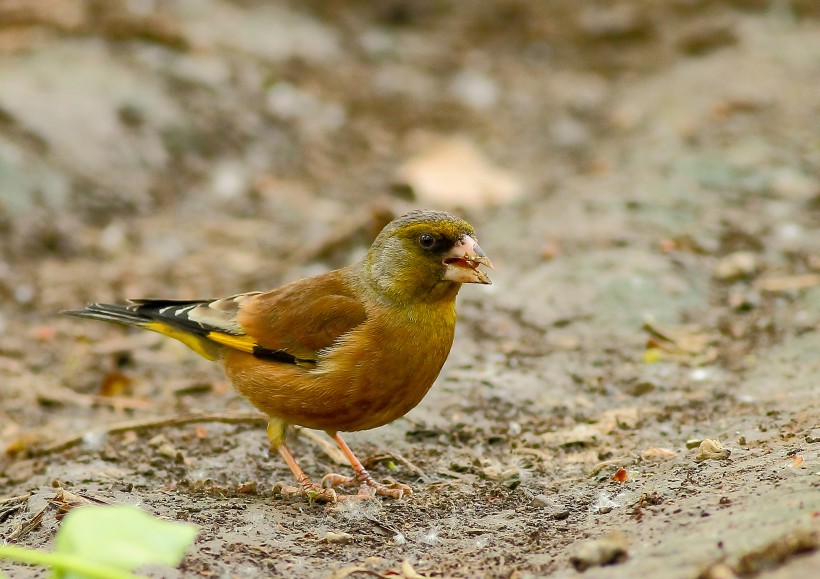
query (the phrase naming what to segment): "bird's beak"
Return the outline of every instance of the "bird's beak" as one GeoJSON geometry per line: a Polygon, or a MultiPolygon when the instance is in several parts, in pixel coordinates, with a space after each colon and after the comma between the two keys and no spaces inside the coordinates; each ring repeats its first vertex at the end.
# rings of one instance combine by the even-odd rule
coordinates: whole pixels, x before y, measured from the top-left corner
{"type": "Polygon", "coordinates": [[[465,235],[444,255],[443,264],[445,269],[443,279],[460,283],[470,283],[491,284],[489,277],[482,271],[478,269],[479,264],[492,268],[492,264],[474,238],[469,235],[465,235]]]}

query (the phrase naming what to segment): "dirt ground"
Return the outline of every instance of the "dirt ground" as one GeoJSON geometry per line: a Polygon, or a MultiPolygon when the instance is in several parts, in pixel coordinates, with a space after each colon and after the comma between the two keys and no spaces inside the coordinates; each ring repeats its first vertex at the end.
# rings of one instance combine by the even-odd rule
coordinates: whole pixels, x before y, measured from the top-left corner
{"type": "MultiPolygon", "coordinates": [[[[820,565],[820,6],[811,0],[550,2],[329,2],[0,0],[0,472],[0,539],[48,549],[58,528],[56,487],[201,526],[196,543],[177,570],[147,569],[150,576],[182,577],[542,577],[635,577],[809,577],[820,565]],[[462,289],[455,347],[435,387],[418,408],[386,428],[349,435],[348,441],[378,476],[412,484],[412,498],[326,506],[277,496],[272,485],[291,476],[278,456],[269,456],[263,425],[215,367],[172,339],[57,315],[63,309],[129,297],[216,297],[273,286],[358,260],[384,221],[413,207],[446,208],[472,221],[493,264],[493,286],[462,289]],[[196,412],[233,416],[235,423],[144,424],[196,412]]],[[[293,448],[312,477],[346,469],[317,443],[301,435],[293,448]]],[[[0,571],[14,578],[46,576],[46,571],[0,561],[0,571]]]]}

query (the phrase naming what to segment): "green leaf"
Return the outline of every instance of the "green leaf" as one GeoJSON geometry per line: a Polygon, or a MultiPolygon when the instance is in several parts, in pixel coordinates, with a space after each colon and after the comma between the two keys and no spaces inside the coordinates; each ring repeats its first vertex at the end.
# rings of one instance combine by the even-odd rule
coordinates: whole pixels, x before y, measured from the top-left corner
{"type": "MultiPolygon", "coordinates": [[[[99,564],[71,554],[51,552],[12,545],[0,544],[0,558],[32,565],[39,565],[53,568],[55,577],[65,577],[64,572],[70,572],[72,577],[80,577],[90,579],[140,579],[135,575],[117,568],[99,564]]],[[[1,578],[6,579],[4,575],[0,574],[1,578]]]]}
{"type": "MultiPolygon", "coordinates": [[[[86,560],[128,571],[145,564],[153,563],[176,566],[182,558],[198,532],[196,525],[160,520],[133,506],[125,505],[108,506],[100,505],[75,507],[65,518],[56,537],[54,551],[78,556],[86,560]]],[[[64,575],[56,571],[55,578],[82,579],[84,575],[68,572],[64,575]]]]}

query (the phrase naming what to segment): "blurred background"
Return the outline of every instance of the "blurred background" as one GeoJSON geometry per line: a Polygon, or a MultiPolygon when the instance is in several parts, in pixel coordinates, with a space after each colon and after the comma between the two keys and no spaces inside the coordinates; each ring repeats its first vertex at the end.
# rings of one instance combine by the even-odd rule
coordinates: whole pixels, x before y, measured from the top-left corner
{"type": "MultiPolygon", "coordinates": [[[[266,288],[353,262],[390,218],[416,207],[447,209],[471,221],[495,266],[493,287],[462,290],[457,345],[439,384],[407,421],[352,439],[358,443],[398,449],[431,473],[468,477],[468,488],[451,490],[448,502],[494,495],[499,482],[486,468],[529,473],[515,500],[521,509],[542,509],[497,541],[498,550],[453,542],[438,554],[459,552],[470,575],[502,552],[531,552],[518,562],[533,573],[565,569],[572,540],[602,532],[595,479],[565,489],[560,482],[582,477],[599,461],[665,445],[678,454],[663,473],[678,476],[687,469],[685,440],[709,435],[788,460],[803,448],[816,461],[815,447],[787,447],[782,428],[799,437],[816,427],[820,277],[820,3],[813,0],[413,1],[110,0],[0,0],[0,447],[0,494],[23,492],[53,479],[102,481],[88,461],[119,461],[122,478],[132,480],[153,451],[131,441],[92,446],[55,462],[28,455],[44,441],[98,424],[169,410],[249,410],[214,368],[171,340],[57,316],[88,301],[120,301],[128,297],[207,298],[266,288]],[[536,544],[520,537],[555,525],[553,514],[572,511],[563,538],[536,544]],[[531,499],[564,490],[575,506],[531,499]],[[114,459],[124,444],[134,456],[114,459]]],[[[232,440],[199,447],[203,469],[226,486],[288,473],[263,459],[264,434],[212,427],[232,440]]],[[[769,464],[759,457],[734,471],[737,493],[769,464]]],[[[660,479],[652,489],[635,486],[629,492],[680,496],[660,479]]],[[[189,480],[193,475],[154,466],[156,480],[189,480]]],[[[691,571],[692,557],[681,550],[677,564],[691,571]]],[[[658,563],[637,558],[633,573],[658,563]]],[[[318,453],[305,466],[327,468],[318,453]]]]}
{"type": "Polygon", "coordinates": [[[534,2],[507,0],[470,5],[454,2],[337,2],[3,0],[0,5],[0,208],[4,240],[2,290],[12,303],[50,307],[63,304],[50,287],[66,291],[87,260],[94,278],[79,300],[173,291],[183,297],[214,295],[277,281],[285,265],[299,268],[317,257],[337,266],[350,258],[335,246],[361,228],[366,238],[390,216],[411,205],[461,209],[470,217],[489,207],[514,208],[527,219],[508,227],[535,230],[531,254],[574,227],[585,237],[606,234],[580,222],[584,204],[579,197],[594,180],[598,208],[648,202],[676,206],[664,225],[683,225],[708,199],[691,199],[696,187],[744,203],[736,187],[807,197],[816,194],[817,146],[815,86],[816,47],[800,28],[820,15],[820,7],[811,1],[712,1],[534,2]],[[560,192],[570,201],[564,231],[549,232],[538,226],[537,207],[560,192]],[[127,254],[128,272],[112,265],[127,254]],[[797,147],[792,155],[783,151],[784,138],[797,147]],[[44,268],[15,268],[35,260],[44,268]]]}

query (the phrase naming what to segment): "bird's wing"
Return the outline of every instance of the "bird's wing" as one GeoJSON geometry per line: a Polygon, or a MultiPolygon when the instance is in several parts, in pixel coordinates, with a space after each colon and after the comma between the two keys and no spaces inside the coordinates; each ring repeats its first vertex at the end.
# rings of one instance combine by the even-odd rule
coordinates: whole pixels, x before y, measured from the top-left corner
{"type": "Polygon", "coordinates": [[[339,337],[349,332],[364,322],[367,316],[365,306],[346,282],[342,269],[315,277],[297,281],[264,293],[256,294],[241,304],[235,319],[244,335],[253,339],[257,347],[253,354],[263,358],[270,352],[285,352],[301,360],[315,361],[320,351],[333,345],[339,337]]]}
{"type": "Polygon", "coordinates": [[[332,345],[338,337],[350,331],[366,319],[365,309],[346,283],[340,272],[336,271],[291,283],[267,292],[251,292],[215,300],[135,299],[129,305],[90,304],[84,309],[63,313],[134,326],[158,332],[183,342],[204,357],[212,360],[219,357],[221,348],[225,347],[250,353],[259,358],[307,366],[314,366],[319,351],[332,345]]]}

